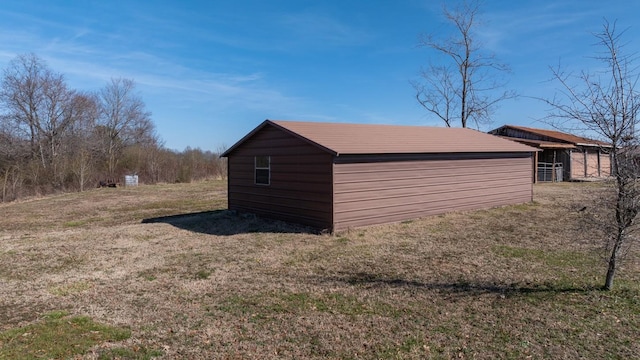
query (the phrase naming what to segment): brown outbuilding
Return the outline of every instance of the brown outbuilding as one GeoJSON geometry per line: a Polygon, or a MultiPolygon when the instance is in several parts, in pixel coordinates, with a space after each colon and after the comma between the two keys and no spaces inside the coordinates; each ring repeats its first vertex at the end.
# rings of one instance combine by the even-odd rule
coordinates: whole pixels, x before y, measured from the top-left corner
{"type": "Polygon", "coordinates": [[[429,127],[286,121],[266,120],[221,155],[228,158],[228,209],[309,225],[316,228],[337,231],[353,227],[393,222],[453,211],[484,208],[532,201],[532,182],[533,154],[537,149],[512,141],[470,129],[429,127]]]}
{"type": "Polygon", "coordinates": [[[579,181],[605,179],[611,177],[611,144],[604,142],[558,131],[510,125],[506,125],[488,132],[495,135],[540,149],[535,158],[534,181],[579,181]]]}

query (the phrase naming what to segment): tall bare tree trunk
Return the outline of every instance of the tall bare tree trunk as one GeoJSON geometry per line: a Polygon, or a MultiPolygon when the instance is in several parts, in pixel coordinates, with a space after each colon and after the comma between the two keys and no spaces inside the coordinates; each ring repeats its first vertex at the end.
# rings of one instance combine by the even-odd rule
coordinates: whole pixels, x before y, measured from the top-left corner
{"type": "Polygon", "coordinates": [[[6,197],[6,191],[8,179],[9,173],[9,167],[6,168],[4,178],[2,192],[2,201],[4,204],[6,197]]]}

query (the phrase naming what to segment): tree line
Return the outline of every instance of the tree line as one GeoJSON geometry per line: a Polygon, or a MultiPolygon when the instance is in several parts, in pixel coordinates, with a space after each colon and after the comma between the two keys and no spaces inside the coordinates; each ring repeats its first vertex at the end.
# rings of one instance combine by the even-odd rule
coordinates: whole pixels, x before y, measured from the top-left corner
{"type": "Polygon", "coordinates": [[[12,60],[3,71],[0,86],[0,201],[6,202],[25,197],[67,191],[82,191],[101,183],[121,184],[125,174],[137,174],[142,183],[175,182],[187,182],[209,178],[226,176],[226,163],[214,152],[188,148],[180,152],[165,148],[155,129],[151,116],[132,79],[113,78],[98,91],[87,92],[70,88],[63,74],[54,71],[40,58],[34,54],[22,54],[12,60]]]}

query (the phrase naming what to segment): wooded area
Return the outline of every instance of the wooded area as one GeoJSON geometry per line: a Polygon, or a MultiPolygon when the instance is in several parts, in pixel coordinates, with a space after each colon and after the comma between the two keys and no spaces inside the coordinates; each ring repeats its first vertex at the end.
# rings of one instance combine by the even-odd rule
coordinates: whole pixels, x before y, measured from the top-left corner
{"type": "Polygon", "coordinates": [[[86,92],[70,88],[63,74],[55,72],[35,54],[23,54],[13,59],[3,71],[0,88],[0,201],[5,202],[29,196],[65,191],[81,191],[99,184],[120,184],[125,174],[138,174],[141,183],[186,182],[213,177],[226,177],[226,164],[214,152],[188,148],[181,152],[165,148],[157,134],[151,116],[131,79],[113,78],[97,92],[86,92]]]}

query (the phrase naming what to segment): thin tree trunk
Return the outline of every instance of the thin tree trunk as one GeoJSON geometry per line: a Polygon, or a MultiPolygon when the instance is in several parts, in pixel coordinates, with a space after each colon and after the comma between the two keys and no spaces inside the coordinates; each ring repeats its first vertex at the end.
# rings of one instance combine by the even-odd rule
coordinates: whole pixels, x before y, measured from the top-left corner
{"type": "Polygon", "coordinates": [[[80,192],[83,192],[84,188],[85,175],[84,170],[81,166],[80,175],[80,192]]]}
{"type": "Polygon", "coordinates": [[[466,115],[467,110],[466,106],[467,106],[467,70],[467,64],[465,61],[464,65],[462,78],[461,104],[461,124],[463,128],[467,128],[467,113],[466,115]]]}
{"type": "Polygon", "coordinates": [[[9,169],[8,167],[5,171],[4,182],[3,180],[2,197],[2,201],[4,204],[6,197],[6,190],[9,173],[9,169]]]}
{"type": "MultiPolygon", "coordinates": [[[[617,266],[617,262],[621,246],[625,240],[625,230],[628,226],[625,216],[625,209],[624,204],[626,191],[624,180],[619,173],[616,177],[617,189],[617,194],[615,214],[616,222],[616,235],[611,254],[609,259],[607,272],[603,289],[608,291],[612,289],[617,266]]],[[[619,158],[615,157],[615,163],[618,163],[619,158]]]]}
{"type": "Polygon", "coordinates": [[[621,238],[624,236],[619,232],[616,239],[608,264],[608,268],[606,276],[605,284],[603,289],[608,291],[612,289],[615,275],[617,267],[617,261],[619,254],[620,246],[622,242],[621,238]]]}

